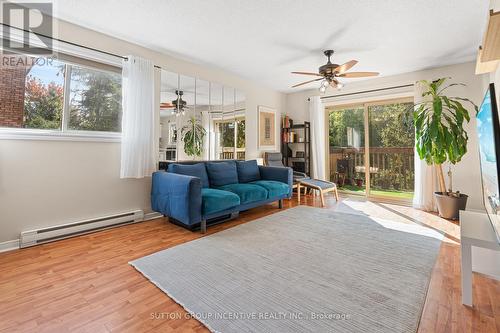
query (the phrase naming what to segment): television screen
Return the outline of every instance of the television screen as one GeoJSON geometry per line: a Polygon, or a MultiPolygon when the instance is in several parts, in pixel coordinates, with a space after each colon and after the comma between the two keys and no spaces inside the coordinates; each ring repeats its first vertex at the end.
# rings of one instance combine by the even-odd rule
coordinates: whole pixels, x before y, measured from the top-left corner
{"type": "Polygon", "coordinates": [[[489,88],[485,95],[477,115],[477,128],[479,143],[480,160],[482,180],[484,204],[490,220],[496,233],[498,241],[500,242],[500,201],[499,192],[500,166],[496,163],[500,161],[500,125],[494,85],[490,84],[489,88]]]}

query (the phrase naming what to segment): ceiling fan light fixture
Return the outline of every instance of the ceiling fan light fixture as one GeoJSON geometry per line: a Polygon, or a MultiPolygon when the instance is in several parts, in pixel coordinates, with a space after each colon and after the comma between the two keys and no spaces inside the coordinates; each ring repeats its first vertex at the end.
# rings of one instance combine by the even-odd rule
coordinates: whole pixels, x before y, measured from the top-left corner
{"type": "Polygon", "coordinates": [[[326,92],[327,87],[330,85],[330,80],[327,78],[325,78],[325,79],[321,81],[319,91],[322,93],[326,92]]]}
{"type": "Polygon", "coordinates": [[[345,85],[337,81],[337,78],[357,78],[372,77],[380,74],[377,72],[348,72],[351,68],[357,64],[358,60],[351,60],[341,65],[336,64],[331,62],[331,57],[335,51],[332,50],[325,50],[324,55],[328,58],[327,63],[319,67],[317,73],[309,72],[299,72],[295,71],[291,74],[307,75],[310,76],[319,76],[319,78],[314,79],[293,85],[292,89],[312,82],[321,81],[319,91],[323,93],[330,84],[332,88],[340,90],[345,85]]]}

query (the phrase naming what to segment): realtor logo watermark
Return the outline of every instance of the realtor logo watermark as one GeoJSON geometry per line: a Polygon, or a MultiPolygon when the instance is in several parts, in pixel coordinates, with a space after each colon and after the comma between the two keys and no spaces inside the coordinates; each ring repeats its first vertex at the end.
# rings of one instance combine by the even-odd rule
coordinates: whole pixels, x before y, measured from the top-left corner
{"type": "Polygon", "coordinates": [[[351,318],[350,314],[340,313],[314,312],[196,312],[190,313],[168,312],[152,312],[150,315],[150,319],[155,320],[169,320],[190,319],[205,320],[209,319],[218,320],[255,320],[259,321],[270,320],[289,320],[308,321],[320,320],[343,321],[350,320],[351,318]]]}
{"type": "Polygon", "coordinates": [[[54,5],[50,2],[5,2],[0,0],[3,23],[2,28],[2,53],[8,54],[52,55],[52,48],[54,27],[52,14],[54,5]]]}

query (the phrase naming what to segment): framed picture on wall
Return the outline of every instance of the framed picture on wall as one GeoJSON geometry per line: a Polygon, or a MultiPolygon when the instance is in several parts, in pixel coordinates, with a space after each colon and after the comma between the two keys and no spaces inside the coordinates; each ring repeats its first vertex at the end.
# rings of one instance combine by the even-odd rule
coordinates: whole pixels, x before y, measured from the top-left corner
{"type": "Polygon", "coordinates": [[[258,148],[261,150],[270,150],[277,151],[276,142],[276,111],[275,109],[263,106],[258,106],[258,148]]]}

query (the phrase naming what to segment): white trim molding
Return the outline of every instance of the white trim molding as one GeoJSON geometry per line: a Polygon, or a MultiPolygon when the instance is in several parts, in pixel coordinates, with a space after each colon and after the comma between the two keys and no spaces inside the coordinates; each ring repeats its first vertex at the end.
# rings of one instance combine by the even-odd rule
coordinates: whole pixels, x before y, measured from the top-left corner
{"type": "Polygon", "coordinates": [[[14,239],[16,240],[12,240],[3,242],[0,243],[0,253],[18,249],[20,248],[20,240],[18,239],[14,239]]]}
{"type": "Polygon", "coordinates": [[[150,212],[152,213],[148,213],[144,214],[143,222],[144,221],[146,221],[155,219],[159,218],[163,218],[163,215],[161,213],[155,212],[150,212]]]}
{"type": "Polygon", "coordinates": [[[39,130],[33,129],[11,128],[0,128],[0,140],[36,140],[59,141],[80,141],[103,142],[121,142],[121,133],[103,132],[76,131],[66,132],[58,130],[39,130]]]}

